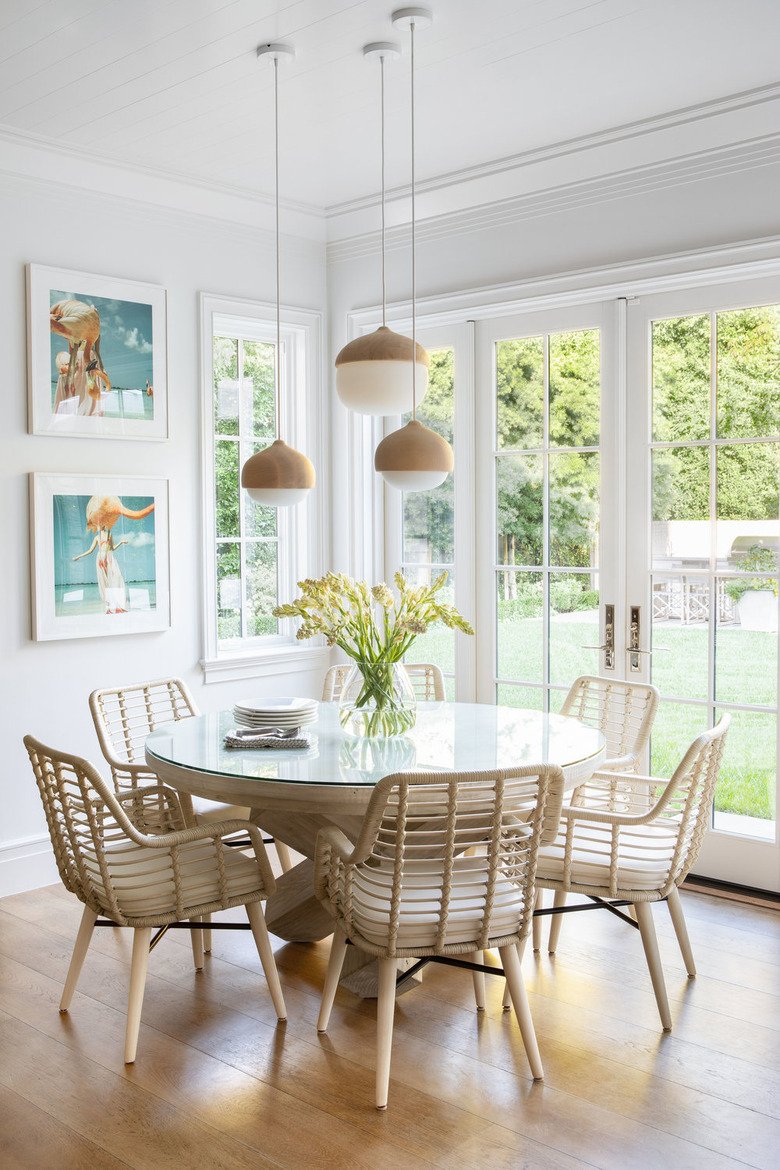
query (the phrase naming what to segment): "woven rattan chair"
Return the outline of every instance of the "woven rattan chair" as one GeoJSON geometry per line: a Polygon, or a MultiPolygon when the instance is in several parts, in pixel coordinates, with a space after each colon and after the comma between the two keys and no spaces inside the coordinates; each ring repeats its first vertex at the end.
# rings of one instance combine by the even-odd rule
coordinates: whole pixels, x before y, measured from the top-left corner
{"type": "MultiPolygon", "coordinates": [[[[115,790],[121,793],[140,784],[157,783],[158,778],[145,762],[144,746],[147,736],[159,726],[200,714],[196,704],[184,681],[178,678],[168,678],[126,686],[100,689],[92,692],[89,698],[90,709],[101,750],[110,767],[115,790]]],[[[182,794],[180,800],[188,823],[207,824],[212,821],[248,816],[249,809],[182,794]]],[[[286,844],[274,841],[280,864],[285,872],[291,868],[291,860],[286,844]]]]}
{"type": "MultiPolygon", "coordinates": [[[[444,676],[440,667],[434,664],[424,663],[403,663],[418,701],[445,701],[446,695],[444,676]]],[[[322,701],[337,701],[347,677],[353,666],[352,662],[332,666],[327,671],[323,682],[322,701]]]]}
{"type": "MultiPolygon", "coordinates": [[[[336,922],[318,1024],[321,1033],[327,1028],[348,941],[378,959],[376,1106],[387,1107],[397,961],[403,958],[460,955],[478,962],[483,948],[498,947],[533,1075],[542,1079],[543,1071],[520,967],[520,954],[531,924],[534,874],[540,840],[554,838],[562,800],[563,773],[552,765],[469,774],[396,773],[381,780],[375,787],[355,846],[334,826],[319,831],[315,860],[315,893],[336,922]]],[[[479,1004],[484,975],[474,975],[479,1004]]]]}
{"type": "MultiPolygon", "coordinates": [[[[581,788],[581,806],[564,808],[556,841],[538,851],[537,886],[555,891],[555,907],[562,907],[569,892],[629,902],[635,912],[664,1030],[671,1030],[672,1022],[650,904],[666,898],[689,976],[696,973],[678,890],[696,859],[709,820],[730,716],[724,715],[715,728],[695,738],[669,781],[633,776],[631,789],[615,786],[608,772],[599,774],[581,788]]],[[[549,951],[556,951],[558,933],[555,925],[562,915],[553,915],[549,951]]]]}
{"type": "MultiPolygon", "coordinates": [[[[134,788],[116,797],[88,760],[52,750],[30,736],[24,738],[43,803],[60,876],[66,888],[85,905],[60,1004],[60,1012],[68,1011],[98,915],[134,930],[125,1044],[125,1063],[135,1061],[152,928],[188,920],[197,922],[203,915],[244,904],[278,1019],[286,1019],[286,1010],[260,901],[274,891],[275,883],[258,828],[241,820],[230,820],[194,828],[185,828],[181,807],[174,792],[161,784],[134,788]],[[232,834],[249,832],[254,857],[225,846],[232,834]]],[[[192,937],[196,968],[203,966],[201,930],[193,930],[192,937]]]]}
{"type": "Polygon", "coordinates": [[[648,744],[660,697],[657,688],[649,684],[612,680],[595,676],[580,676],[572,685],[564,700],[559,714],[573,717],[590,726],[598,727],[606,737],[607,759],[600,770],[614,772],[637,772],[641,764],[642,753],[648,744]]]}
{"type": "MultiPolygon", "coordinates": [[[[560,714],[572,717],[603,732],[606,740],[607,757],[598,775],[606,772],[635,774],[641,765],[643,753],[648,744],[660,697],[658,689],[650,684],[613,680],[595,676],[579,676],[571,686],[562,704],[560,714]]],[[[541,947],[541,917],[536,916],[533,927],[533,948],[537,953],[541,947]]],[[[577,789],[571,795],[570,804],[577,807],[584,800],[583,789],[577,789]]],[[[555,927],[556,937],[561,925],[561,915],[552,917],[551,929],[555,927]]],[[[615,778],[612,783],[614,788],[631,784],[630,780],[615,778]]],[[[536,909],[542,906],[542,892],[537,890],[536,909]]]]}

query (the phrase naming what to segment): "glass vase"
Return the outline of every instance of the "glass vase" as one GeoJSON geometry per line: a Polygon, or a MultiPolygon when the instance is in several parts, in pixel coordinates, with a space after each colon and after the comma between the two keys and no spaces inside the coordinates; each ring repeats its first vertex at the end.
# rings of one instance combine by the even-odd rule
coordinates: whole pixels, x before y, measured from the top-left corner
{"type": "Polygon", "coordinates": [[[401,663],[375,662],[356,662],[348,674],[339,697],[339,717],[341,725],[348,734],[360,737],[389,737],[403,734],[416,724],[416,698],[408,674],[401,663]]]}

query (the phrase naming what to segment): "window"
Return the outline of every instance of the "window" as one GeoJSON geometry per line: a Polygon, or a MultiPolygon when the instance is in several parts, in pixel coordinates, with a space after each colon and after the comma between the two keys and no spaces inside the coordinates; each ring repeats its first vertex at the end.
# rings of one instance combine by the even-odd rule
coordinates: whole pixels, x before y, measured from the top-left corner
{"type": "Polygon", "coordinates": [[[232,664],[231,677],[238,677],[237,662],[254,669],[264,661],[277,670],[280,655],[300,655],[308,652],[296,642],[290,623],[277,621],[272,612],[278,603],[293,596],[296,579],[313,573],[319,560],[309,535],[323,526],[310,521],[321,505],[314,493],[304,505],[279,510],[254,503],[240,487],[241,467],[251,455],[269,445],[278,435],[311,455],[320,470],[324,461],[311,451],[316,397],[312,392],[313,349],[318,347],[318,320],[314,314],[295,314],[297,320],[283,324],[281,338],[280,418],[275,393],[276,330],[273,314],[242,302],[239,306],[204,296],[203,308],[206,523],[205,527],[206,615],[204,670],[225,677],[225,664],[232,664]]]}

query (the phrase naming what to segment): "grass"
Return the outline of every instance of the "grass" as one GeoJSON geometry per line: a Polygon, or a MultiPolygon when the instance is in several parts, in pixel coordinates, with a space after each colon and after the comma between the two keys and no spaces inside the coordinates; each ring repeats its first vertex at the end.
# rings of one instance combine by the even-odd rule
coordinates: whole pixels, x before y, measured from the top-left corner
{"type": "MultiPolygon", "coordinates": [[[[716,701],[718,714],[733,704],[751,704],[771,708],[766,712],[733,711],[715,802],[717,811],[770,820],[775,816],[777,665],[777,635],[760,631],[741,631],[737,626],[718,629],[716,644],[716,701]]],[[[705,626],[678,627],[657,625],[654,634],[653,681],[667,698],[662,700],[652,736],[651,769],[654,776],[670,777],[691,740],[709,725],[709,706],[690,706],[675,699],[707,699],[708,632],[705,626]]],[[[500,686],[496,700],[507,705],[539,707],[542,692],[524,684],[542,682],[541,619],[531,618],[502,622],[499,631],[499,675],[513,684],[500,686]]],[[[550,681],[565,688],[580,674],[598,673],[598,652],[582,648],[598,643],[596,615],[572,614],[553,619],[550,640],[550,681]]],[[[446,673],[454,671],[454,635],[444,627],[434,626],[416,642],[412,656],[416,661],[436,661],[446,673]]],[[[557,710],[562,696],[551,691],[551,709],[557,710]]]]}

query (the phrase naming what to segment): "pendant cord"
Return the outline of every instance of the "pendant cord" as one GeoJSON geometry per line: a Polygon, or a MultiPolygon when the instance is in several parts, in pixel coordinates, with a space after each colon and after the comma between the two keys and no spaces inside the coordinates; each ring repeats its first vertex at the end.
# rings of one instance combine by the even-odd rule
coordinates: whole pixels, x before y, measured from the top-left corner
{"type": "Polygon", "coordinates": [[[416,330],[416,271],[415,238],[416,233],[415,204],[415,103],[414,76],[415,71],[414,50],[414,39],[415,23],[413,18],[410,23],[410,78],[411,108],[411,257],[412,261],[411,282],[412,308],[412,418],[416,421],[416,365],[417,353],[416,330]]]}
{"type": "Polygon", "coordinates": [[[280,404],[281,400],[280,373],[281,351],[280,306],[280,232],[279,167],[279,127],[278,104],[278,74],[279,60],[277,55],[273,57],[274,70],[274,121],[275,143],[275,235],[276,257],[276,341],[275,386],[276,432],[280,432],[280,404]]]}
{"type": "Polygon", "coordinates": [[[381,118],[381,244],[382,266],[382,326],[386,327],[386,216],[385,203],[386,199],[385,178],[385,57],[380,55],[380,96],[381,118]]]}

